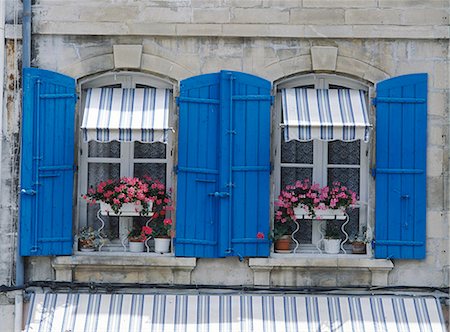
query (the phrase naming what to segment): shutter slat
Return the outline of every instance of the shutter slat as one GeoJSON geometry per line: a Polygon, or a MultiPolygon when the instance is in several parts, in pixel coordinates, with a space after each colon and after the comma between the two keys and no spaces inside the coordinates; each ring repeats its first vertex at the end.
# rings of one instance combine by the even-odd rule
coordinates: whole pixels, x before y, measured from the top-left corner
{"type": "Polygon", "coordinates": [[[426,228],[426,174],[427,78],[427,74],[411,74],[390,79],[377,84],[376,128],[377,132],[376,149],[376,201],[375,258],[385,258],[420,259],[425,258],[426,228]]]}
{"type": "Polygon", "coordinates": [[[25,68],[23,73],[24,77],[21,174],[20,229],[20,251],[22,256],[70,255],[72,251],[72,224],[74,153],[74,120],[76,96],[75,91],[75,79],[56,73],[35,68],[25,68]]]}

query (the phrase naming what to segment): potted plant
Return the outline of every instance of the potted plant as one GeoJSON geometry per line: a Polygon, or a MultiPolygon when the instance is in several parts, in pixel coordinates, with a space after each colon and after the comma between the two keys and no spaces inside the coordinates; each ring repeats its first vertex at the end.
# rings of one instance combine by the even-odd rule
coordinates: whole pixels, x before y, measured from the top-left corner
{"type": "Polygon", "coordinates": [[[359,233],[357,233],[351,243],[352,245],[352,253],[355,254],[366,254],[366,249],[368,241],[367,238],[366,231],[366,227],[364,226],[359,233]]]}
{"type": "Polygon", "coordinates": [[[291,236],[293,228],[295,222],[289,215],[284,207],[280,207],[275,215],[273,231],[271,232],[270,237],[274,244],[274,248],[275,252],[286,253],[291,251],[291,244],[292,240],[291,236]]]}
{"type": "Polygon", "coordinates": [[[150,221],[150,225],[153,231],[151,236],[154,238],[155,252],[160,253],[169,253],[172,233],[172,220],[169,215],[171,210],[173,210],[170,192],[166,191],[165,185],[158,181],[154,181],[149,177],[144,176],[145,181],[152,184],[149,187],[153,198],[154,196],[153,205],[153,214],[150,221]]]}
{"type": "Polygon", "coordinates": [[[288,185],[281,192],[275,205],[285,209],[275,212],[282,218],[288,217],[293,220],[297,219],[300,215],[307,215],[314,220],[318,216],[330,214],[334,215],[339,214],[344,215],[343,211],[357,202],[357,194],[345,186],[342,186],[340,182],[335,182],[330,186],[321,187],[315,183],[311,184],[308,178],[301,181],[297,181],[292,185],[288,185]]]}
{"type": "Polygon", "coordinates": [[[97,186],[89,188],[88,193],[81,196],[91,204],[100,203],[102,214],[121,215],[126,210],[128,215],[148,215],[152,210],[152,203],[155,198],[155,188],[152,189],[151,186],[154,182],[149,183],[146,179],[124,177],[119,179],[110,179],[100,182],[97,186]]]}
{"type": "Polygon", "coordinates": [[[78,243],[80,251],[89,252],[95,251],[97,249],[106,241],[106,236],[97,230],[95,230],[90,226],[81,228],[78,237],[78,243]]]}
{"type": "Polygon", "coordinates": [[[144,226],[140,228],[134,228],[129,232],[127,237],[129,242],[129,251],[132,252],[143,252],[144,250],[144,243],[147,239],[152,233],[152,229],[148,226],[144,226]]]}
{"type": "Polygon", "coordinates": [[[326,230],[325,238],[322,240],[324,245],[324,251],[329,254],[338,254],[340,251],[341,239],[339,230],[333,227],[328,227],[326,230]]]}

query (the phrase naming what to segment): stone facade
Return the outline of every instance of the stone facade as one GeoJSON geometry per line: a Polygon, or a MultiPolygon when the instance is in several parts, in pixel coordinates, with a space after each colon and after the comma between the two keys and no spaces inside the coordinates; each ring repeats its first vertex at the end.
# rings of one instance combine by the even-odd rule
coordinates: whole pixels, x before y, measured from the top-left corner
{"type": "MultiPolygon", "coordinates": [[[[175,257],[163,262],[155,258],[142,259],[141,264],[128,262],[124,257],[91,258],[81,257],[35,258],[25,259],[27,280],[43,280],[129,282],[167,282],[172,283],[295,286],[350,286],[354,285],[433,286],[439,287],[448,285],[449,265],[449,222],[448,134],[449,113],[448,104],[449,82],[449,13],[447,1],[385,0],[171,0],[164,1],[96,0],[37,0],[33,6],[32,66],[67,74],[79,80],[101,73],[121,69],[129,69],[151,74],[173,82],[176,96],[180,80],[196,75],[228,69],[254,74],[276,83],[290,76],[316,72],[337,74],[360,80],[372,86],[383,79],[408,73],[425,72],[429,75],[427,182],[427,258],[422,261],[328,260],[297,258],[287,261],[270,258],[266,260],[203,259],[175,262],[175,257]]],[[[17,192],[18,128],[20,109],[7,106],[3,119],[3,134],[2,183],[5,193],[1,201],[0,237],[6,237],[4,230],[14,230],[17,219],[17,192]]],[[[16,241],[10,236],[1,242],[0,262],[8,262],[16,241]]],[[[13,272],[0,270],[0,276],[11,276],[13,272]]],[[[7,86],[7,95],[15,92],[7,86]]]]}

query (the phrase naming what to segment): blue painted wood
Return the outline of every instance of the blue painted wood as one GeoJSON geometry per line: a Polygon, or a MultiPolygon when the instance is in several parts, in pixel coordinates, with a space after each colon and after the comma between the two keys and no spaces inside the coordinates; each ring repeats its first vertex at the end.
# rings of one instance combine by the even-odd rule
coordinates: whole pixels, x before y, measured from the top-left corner
{"type": "Polygon", "coordinates": [[[248,256],[269,256],[269,242],[267,238],[269,230],[269,219],[270,141],[270,112],[271,98],[270,94],[271,84],[266,80],[247,74],[236,72],[222,71],[221,75],[222,79],[222,90],[229,98],[222,100],[221,117],[221,131],[224,139],[221,148],[223,158],[222,165],[229,168],[222,172],[228,176],[224,178],[220,185],[232,184],[227,189],[232,191],[229,203],[223,201],[221,207],[222,222],[227,222],[228,230],[228,238],[220,242],[219,252],[225,251],[225,254],[243,257],[248,256]],[[257,239],[258,232],[263,233],[266,239],[257,239]],[[228,160],[224,159],[229,156],[228,160]]]}
{"type": "Polygon", "coordinates": [[[70,255],[72,251],[72,221],[73,191],[74,153],[74,120],[76,96],[74,79],[54,72],[33,68],[24,68],[23,73],[24,79],[22,125],[21,170],[20,225],[20,255],[28,256],[70,255]]]}
{"type": "Polygon", "coordinates": [[[218,165],[218,151],[219,105],[216,101],[220,98],[219,87],[219,74],[208,74],[187,79],[181,82],[180,86],[179,111],[179,134],[177,194],[177,216],[175,246],[175,255],[193,257],[218,257],[218,236],[219,216],[218,209],[219,199],[212,195],[218,191],[219,170],[218,165]]]}
{"type": "Polygon", "coordinates": [[[425,258],[426,228],[426,189],[427,103],[427,74],[411,74],[390,79],[377,83],[376,131],[376,203],[375,258],[421,259],[425,258]],[[412,100],[425,100],[425,102],[413,103],[412,100]]]}
{"type": "Polygon", "coordinates": [[[180,111],[177,206],[177,228],[175,252],[176,256],[206,257],[245,256],[269,256],[269,243],[267,236],[269,229],[270,116],[270,83],[254,76],[228,71],[198,76],[182,81],[179,100],[180,111]],[[257,239],[257,232],[265,234],[266,239],[257,239]]]}

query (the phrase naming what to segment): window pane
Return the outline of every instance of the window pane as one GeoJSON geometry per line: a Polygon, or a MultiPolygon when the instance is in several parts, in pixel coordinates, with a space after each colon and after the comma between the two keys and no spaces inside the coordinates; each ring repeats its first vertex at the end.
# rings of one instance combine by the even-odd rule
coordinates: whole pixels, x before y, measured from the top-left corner
{"type": "Polygon", "coordinates": [[[135,142],[134,145],[134,158],[138,159],[147,158],[155,158],[162,159],[166,158],[166,144],[159,142],[151,143],[147,143],[135,142]]]}
{"type": "Polygon", "coordinates": [[[135,163],[134,166],[134,176],[137,177],[142,177],[145,175],[149,176],[153,179],[159,180],[161,183],[166,184],[166,163],[135,163]]]}
{"type": "Polygon", "coordinates": [[[91,157],[114,158],[120,158],[120,142],[116,141],[102,143],[100,142],[90,141],[88,144],[88,156],[91,157]]]}
{"type": "MultiPolygon", "coordinates": [[[[345,226],[345,230],[347,233],[349,237],[349,241],[353,240],[355,234],[358,234],[359,226],[359,209],[348,209],[347,212],[349,216],[349,223],[345,226]]],[[[327,220],[326,223],[326,228],[335,230],[339,234],[340,234],[342,240],[346,239],[344,234],[341,230],[341,228],[345,220],[327,220]]]]}
{"type": "MultiPolygon", "coordinates": [[[[116,163],[88,163],[88,186],[95,186],[100,182],[109,179],[116,179],[120,177],[120,164],[116,163]]],[[[104,231],[109,239],[113,239],[118,238],[118,217],[101,216],[105,223],[104,231]]],[[[100,227],[101,223],[97,217],[97,212],[99,208],[98,204],[93,205],[88,205],[87,210],[87,221],[89,226],[92,226],[97,229],[100,227]]]]}
{"type": "Polygon", "coordinates": [[[337,181],[349,188],[351,190],[355,192],[359,195],[360,183],[360,170],[356,168],[328,168],[328,185],[332,185],[333,182],[337,181]]]}
{"type": "Polygon", "coordinates": [[[339,141],[328,142],[328,164],[332,164],[339,165],[343,164],[350,165],[360,165],[360,141],[347,142],[339,141]]]}
{"type": "Polygon", "coordinates": [[[313,164],[313,141],[305,142],[294,141],[284,142],[284,128],[283,130],[281,140],[281,163],[294,163],[313,164]]]}
{"type": "Polygon", "coordinates": [[[312,182],[312,168],[306,168],[286,167],[282,167],[281,170],[281,188],[283,189],[288,185],[293,184],[298,180],[303,181],[301,180],[308,179],[312,182]]]}

